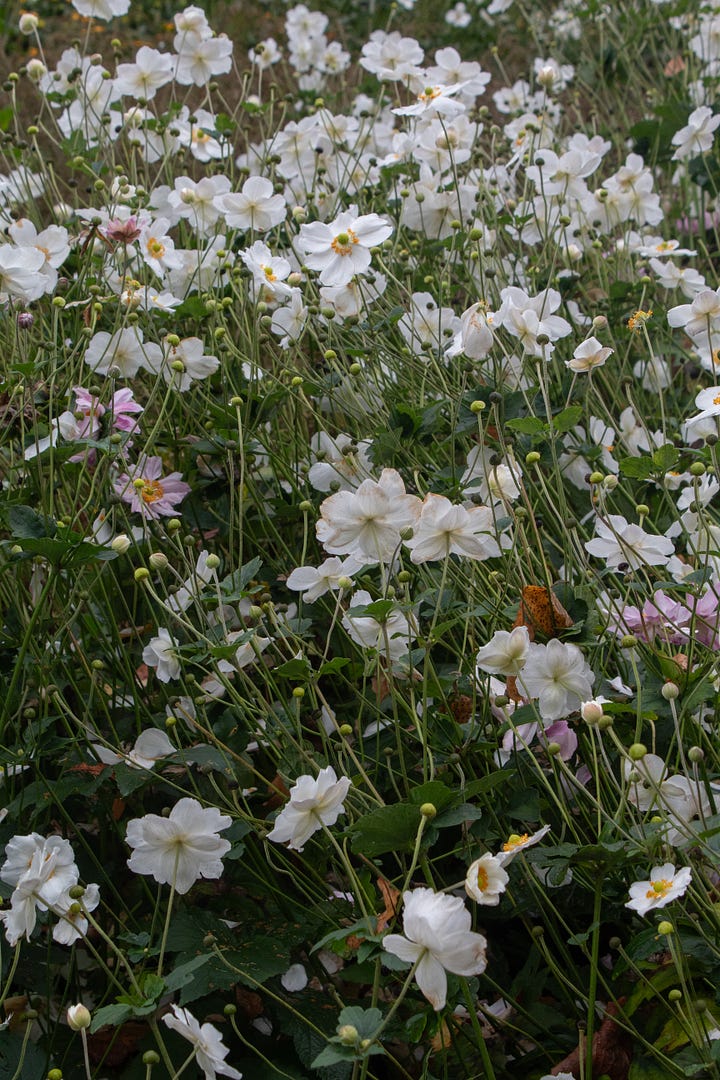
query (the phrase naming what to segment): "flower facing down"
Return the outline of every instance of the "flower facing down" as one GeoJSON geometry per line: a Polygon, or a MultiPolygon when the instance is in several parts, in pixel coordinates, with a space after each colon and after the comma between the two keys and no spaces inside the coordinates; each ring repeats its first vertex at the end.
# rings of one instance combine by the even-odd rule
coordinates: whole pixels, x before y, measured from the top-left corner
{"type": "Polygon", "coordinates": [[[129,821],[125,840],[133,850],[128,866],[133,872],[151,876],[160,884],[173,884],[178,893],[185,894],[199,878],[214,879],[221,877],[223,871],[222,858],[230,849],[231,844],[217,834],[231,825],[231,818],[221,814],[215,807],[203,808],[196,799],[185,797],[178,801],[167,818],[152,814],[129,821]]]}
{"type": "Polygon", "coordinates": [[[290,792],[290,800],[279,814],[267,839],[277,843],[288,842],[289,849],[301,851],[309,838],[324,826],[334,825],[340,815],[344,813],[343,803],[352,782],[344,777],[338,780],[334,769],[330,766],[320,771],[316,780],[309,775],[300,776],[290,792]]]}
{"type": "Polygon", "coordinates": [[[480,975],[486,968],[486,938],[471,930],[471,915],[460,898],[436,892],[428,888],[418,888],[404,893],[403,934],[390,934],[383,939],[383,948],[402,959],[415,965],[415,978],[420,990],[437,1012],[445,1007],[447,995],[447,971],[463,976],[480,975]]]}
{"type": "Polygon", "coordinates": [[[691,881],[692,875],[689,867],[682,867],[677,872],[672,864],[667,863],[651,870],[650,880],[636,882],[630,886],[629,894],[631,899],[624,905],[642,915],[646,915],[652,910],[664,907],[673,900],[683,896],[691,881]]]}
{"type": "Polygon", "coordinates": [[[230,1049],[223,1043],[221,1034],[212,1024],[206,1023],[202,1025],[188,1010],[172,1004],[172,1015],[166,1014],[162,1018],[165,1025],[179,1034],[193,1045],[197,1064],[204,1071],[205,1080],[214,1080],[217,1075],[227,1076],[241,1080],[242,1074],[224,1062],[230,1049]]]}
{"type": "Polygon", "coordinates": [[[478,903],[487,906],[497,906],[509,880],[509,876],[503,867],[502,859],[487,853],[472,863],[468,869],[465,881],[465,889],[467,894],[478,903]]]}

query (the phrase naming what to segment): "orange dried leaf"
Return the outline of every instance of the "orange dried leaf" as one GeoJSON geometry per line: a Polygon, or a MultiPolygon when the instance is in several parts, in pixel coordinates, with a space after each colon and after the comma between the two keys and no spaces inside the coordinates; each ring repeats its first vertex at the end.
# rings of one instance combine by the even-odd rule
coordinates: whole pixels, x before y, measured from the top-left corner
{"type": "Polygon", "coordinates": [[[383,878],[378,878],[377,884],[382,896],[384,903],[384,909],[377,918],[377,933],[381,933],[395,916],[400,895],[400,891],[383,878]]]}
{"type": "Polygon", "coordinates": [[[517,627],[523,625],[527,627],[530,638],[534,641],[535,631],[539,631],[547,637],[556,637],[560,629],[567,628],[573,626],[573,620],[553,592],[545,586],[530,585],[523,588],[517,616],[513,625],[517,627]]]}

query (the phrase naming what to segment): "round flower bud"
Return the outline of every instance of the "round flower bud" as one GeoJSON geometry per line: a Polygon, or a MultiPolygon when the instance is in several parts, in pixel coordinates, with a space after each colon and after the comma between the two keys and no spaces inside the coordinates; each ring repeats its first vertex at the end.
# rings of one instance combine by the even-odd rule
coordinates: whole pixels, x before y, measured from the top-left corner
{"type": "Polygon", "coordinates": [[[618,486],[619,482],[618,477],[611,473],[604,477],[603,482],[603,486],[608,490],[614,490],[618,486]]]}
{"type": "Polygon", "coordinates": [[[599,722],[603,715],[603,709],[601,703],[591,700],[581,704],[580,711],[581,716],[584,721],[591,725],[599,722]]]}
{"type": "Polygon", "coordinates": [[[478,414],[486,408],[486,403],[482,400],[478,399],[473,401],[470,405],[470,409],[473,413],[478,414]]]}
{"type": "Polygon", "coordinates": [[[338,585],[340,589],[345,589],[352,588],[353,584],[352,579],[346,576],[341,576],[338,580],[338,585]]]}
{"type": "Polygon", "coordinates": [[[354,1046],[357,1042],[359,1038],[359,1034],[358,1029],[353,1025],[349,1024],[339,1025],[337,1031],[338,1037],[343,1045],[350,1046],[354,1046]]]}
{"type": "Polygon", "coordinates": [[[668,1000],[672,1003],[676,1003],[682,1000],[683,995],[681,990],[677,989],[672,989],[668,994],[668,1000]]]}
{"type": "Polygon", "coordinates": [[[160,1063],[160,1056],[155,1050],[147,1050],[142,1057],[142,1063],[147,1066],[153,1066],[160,1063]]]}
{"type": "Polygon", "coordinates": [[[220,561],[219,557],[215,554],[211,554],[207,556],[206,565],[207,569],[212,571],[218,569],[220,565],[220,561]]]}
{"type": "Polygon", "coordinates": [[[644,744],[638,743],[634,743],[629,747],[628,754],[631,760],[636,761],[642,760],[646,755],[648,753],[647,748],[644,744]]]}
{"type": "Polygon", "coordinates": [[[420,807],[420,812],[423,817],[429,820],[434,819],[437,814],[437,809],[433,803],[428,802],[422,804],[420,807]]]}
{"type": "Polygon", "coordinates": [[[68,1008],[67,1013],[67,1021],[72,1030],[79,1031],[90,1026],[92,1019],[90,1011],[82,1004],[77,1004],[68,1008]]]}
{"type": "Polygon", "coordinates": [[[136,569],[134,573],[134,579],[137,583],[141,583],[145,582],[149,579],[150,575],[150,571],[145,567],[141,567],[136,569]]]}
{"type": "Polygon", "coordinates": [[[351,736],[353,733],[353,727],[349,724],[342,724],[339,728],[339,732],[342,736],[347,737],[351,736]]]}
{"type": "Polygon", "coordinates": [[[661,687],[661,694],[666,701],[672,701],[678,698],[680,691],[678,686],[674,682],[668,681],[661,687]]]}
{"type": "Polygon", "coordinates": [[[658,925],[658,932],[663,935],[671,935],[674,931],[673,924],[666,920],[662,920],[658,925]]]}
{"type": "Polygon", "coordinates": [[[691,763],[698,764],[703,761],[705,755],[701,747],[697,746],[692,746],[688,751],[687,756],[691,763]]]}
{"type": "Polygon", "coordinates": [[[637,644],[637,638],[631,634],[621,636],[620,643],[621,648],[628,649],[635,647],[637,644]]]}
{"type": "Polygon", "coordinates": [[[598,729],[603,732],[613,726],[614,722],[613,716],[608,714],[603,714],[598,722],[598,729]]]}
{"type": "Polygon", "coordinates": [[[356,362],[351,364],[348,370],[351,375],[356,376],[360,374],[362,370],[362,366],[356,362]]]}
{"type": "MultiPolygon", "coordinates": [[[[28,62],[26,70],[29,78],[34,82],[39,82],[47,73],[47,68],[43,62],[37,58],[31,58],[28,62]]],[[[34,129],[28,127],[28,134],[38,134],[39,130],[36,126],[34,129]]]]}
{"type": "Polygon", "coordinates": [[[302,699],[305,695],[305,689],[299,686],[294,688],[292,692],[292,696],[297,699],[302,699]]]}
{"type": "Polygon", "coordinates": [[[237,1008],[233,1003],[229,1003],[223,1007],[223,1012],[225,1016],[230,1017],[235,1016],[237,1012],[237,1008]]]}
{"type": "Polygon", "coordinates": [[[401,540],[406,541],[412,539],[414,533],[414,529],[409,526],[402,528],[399,533],[401,540]]]}
{"type": "Polygon", "coordinates": [[[543,927],[539,925],[532,927],[531,934],[532,938],[538,939],[544,936],[545,932],[543,927]]]}
{"type": "Polygon", "coordinates": [[[650,513],[649,507],[645,504],[637,504],[635,510],[636,508],[636,513],[640,516],[646,516],[650,513]]]}
{"type": "Polygon", "coordinates": [[[304,513],[308,513],[308,512],[312,511],[313,507],[312,503],[308,500],[303,500],[299,505],[299,509],[304,513]]]}
{"type": "Polygon", "coordinates": [[[18,26],[20,33],[27,36],[31,35],[38,29],[40,20],[36,13],[28,12],[23,12],[20,16],[18,26]]]}
{"type": "Polygon", "coordinates": [[[402,570],[397,575],[399,583],[403,584],[407,583],[411,580],[412,576],[410,572],[406,570],[402,570]]]}
{"type": "Polygon", "coordinates": [[[606,317],[602,315],[598,315],[593,319],[592,326],[594,330],[602,330],[608,327],[608,321],[606,317]]]}
{"type": "Polygon", "coordinates": [[[620,948],[622,944],[621,940],[618,936],[614,936],[609,939],[608,945],[611,949],[616,950],[620,948]]]}
{"type": "Polygon", "coordinates": [[[539,452],[535,451],[530,451],[526,456],[525,460],[527,465],[535,465],[541,460],[541,456],[539,452]]]}
{"type": "Polygon", "coordinates": [[[595,471],[590,474],[589,479],[590,484],[598,484],[602,483],[605,477],[600,471],[595,471]]]}
{"type": "Polygon", "coordinates": [[[701,461],[696,461],[691,464],[688,470],[692,476],[699,477],[705,474],[706,470],[707,471],[705,466],[701,461]]]}
{"type": "Polygon", "coordinates": [[[115,536],[111,542],[110,546],[112,550],[119,554],[125,554],[129,549],[131,545],[131,540],[125,533],[115,536]]]}
{"type": "Polygon", "coordinates": [[[550,756],[556,756],[563,750],[560,744],[556,742],[549,742],[546,748],[547,754],[550,756]]]}
{"type": "Polygon", "coordinates": [[[154,552],[149,556],[149,560],[150,565],[153,569],[162,571],[167,568],[169,560],[162,552],[154,552]]]}

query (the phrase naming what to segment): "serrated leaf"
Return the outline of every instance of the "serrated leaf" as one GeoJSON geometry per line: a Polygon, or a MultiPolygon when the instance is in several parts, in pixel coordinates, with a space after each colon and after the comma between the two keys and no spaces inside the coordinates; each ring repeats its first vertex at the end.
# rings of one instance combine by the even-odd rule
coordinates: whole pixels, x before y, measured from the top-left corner
{"type": "Polygon", "coordinates": [[[565,409],[553,418],[553,427],[559,432],[564,433],[573,429],[581,420],[583,413],[583,407],[579,405],[574,405],[565,409]]]}
{"type": "Polygon", "coordinates": [[[680,456],[678,449],[671,444],[667,443],[654,451],[652,455],[653,463],[658,470],[665,472],[672,470],[677,463],[680,456]]]}
{"type": "Polygon", "coordinates": [[[514,419],[507,420],[505,426],[521,434],[534,435],[548,430],[548,425],[544,421],[537,417],[523,417],[514,419]]]}
{"type": "Polygon", "coordinates": [[[57,533],[57,527],[54,520],[25,505],[15,505],[9,507],[7,511],[8,524],[14,537],[20,539],[33,539],[52,538],[57,533]]]}
{"type": "Polygon", "coordinates": [[[432,803],[438,812],[449,806],[456,798],[456,794],[441,781],[430,781],[412,790],[409,794],[409,801],[413,804],[419,806],[425,803],[432,803]]]}
{"type": "Polygon", "coordinates": [[[90,1034],[94,1033],[104,1026],[118,1026],[131,1017],[133,1010],[129,1004],[114,1004],[101,1008],[94,1013],[90,1029],[90,1034]]]}
{"type": "Polygon", "coordinates": [[[392,851],[410,851],[414,844],[421,818],[419,806],[400,803],[379,808],[362,817],[351,827],[353,851],[371,858],[392,851]]]}
{"type": "Polygon", "coordinates": [[[619,465],[620,472],[626,477],[638,479],[646,479],[655,471],[655,467],[651,458],[639,456],[641,457],[627,457],[620,460],[619,465]]]}

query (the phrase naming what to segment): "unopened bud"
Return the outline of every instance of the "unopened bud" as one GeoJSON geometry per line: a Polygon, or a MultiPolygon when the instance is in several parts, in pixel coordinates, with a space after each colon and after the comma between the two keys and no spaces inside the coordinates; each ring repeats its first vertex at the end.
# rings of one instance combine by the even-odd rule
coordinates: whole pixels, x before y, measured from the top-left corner
{"type": "Polygon", "coordinates": [[[90,1026],[92,1019],[90,1011],[82,1004],[77,1004],[68,1008],[67,1013],[67,1021],[72,1030],[79,1031],[90,1026]]]}

